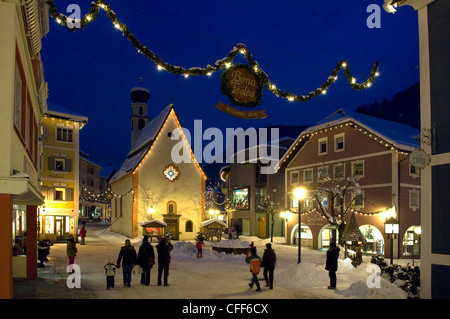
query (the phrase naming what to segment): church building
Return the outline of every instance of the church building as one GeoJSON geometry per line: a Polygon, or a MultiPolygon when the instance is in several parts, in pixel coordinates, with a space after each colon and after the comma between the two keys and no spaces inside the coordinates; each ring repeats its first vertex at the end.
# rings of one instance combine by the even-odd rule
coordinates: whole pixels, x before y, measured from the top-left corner
{"type": "Polygon", "coordinates": [[[205,220],[204,204],[205,182],[207,177],[196,160],[190,144],[183,134],[175,134],[180,138],[174,139],[173,133],[183,131],[175,111],[173,104],[168,105],[151,122],[148,116],[148,106],[147,102],[150,96],[149,91],[141,87],[131,89],[130,95],[132,100],[131,135],[131,149],[121,167],[112,177],[110,181],[110,186],[113,196],[111,200],[111,230],[132,238],[146,234],[159,236],[170,233],[176,240],[194,240],[200,228],[200,223],[205,220]],[[190,159],[179,163],[172,159],[172,152],[174,148],[183,152],[182,157],[190,159]]]}

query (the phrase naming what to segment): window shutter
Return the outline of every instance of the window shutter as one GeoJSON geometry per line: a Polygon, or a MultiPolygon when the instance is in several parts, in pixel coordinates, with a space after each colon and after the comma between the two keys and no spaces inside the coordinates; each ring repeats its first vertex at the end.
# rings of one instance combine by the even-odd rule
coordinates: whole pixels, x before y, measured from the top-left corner
{"type": "Polygon", "coordinates": [[[55,189],[52,187],[48,187],[47,190],[48,198],[46,198],[50,201],[53,201],[54,197],[54,195],[55,189]]]}
{"type": "Polygon", "coordinates": [[[48,192],[49,188],[46,186],[41,186],[41,194],[46,198],[44,199],[48,199],[48,192]]]}
{"type": "Polygon", "coordinates": [[[48,170],[54,170],[54,158],[52,157],[48,157],[48,170]]]}
{"type": "Polygon", "coordinates": [[[67,201],[73,201],[74,199],[73,200],[74,194],[74,189],[72,188],[66,188],[65,193],[66,198],[64,199],[67,201]]]}
{"type": "Polygon", "coordinates": [[[67,172],[71,172],[72,170],[72,159],[68,158],[66,158],[65,161],[65,171],[67,172]]]}

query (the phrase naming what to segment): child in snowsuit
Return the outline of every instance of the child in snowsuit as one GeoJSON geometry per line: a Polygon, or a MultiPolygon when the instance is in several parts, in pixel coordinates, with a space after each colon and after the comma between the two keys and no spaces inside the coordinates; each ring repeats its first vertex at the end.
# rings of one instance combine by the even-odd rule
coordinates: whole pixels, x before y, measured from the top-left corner
{"type": "Polygon", "coordinates": [[[199,239],[196,245],[197,251],[197,258],[202,258],[202,252],[203,242],[200,240],[199,239]]]}
{"type": "Polygon", "coordinates": [[[256,254],[256,248],[254,247],[252,248],[251,249],[251,254],[250,256],[246,255],[246,262],[250,264],[250,271],[252,274],[252,280],[250,284],[249,282],[249,286],[252,290],[253,287],[253,283],[254,285],[255,283],[257,288],[256,291],[261,291],[259,282],[258,277],[260,270],[261,261],[260,257],[256,254]]]}
{"type": "Polygon", "coordinates": [[[108,261],[108,262],[104,267],[106,276],[107,284],[107,289],[114,288],[115,279],[115,271],[117,268],[117,266],[110,261],[108,261]]]}

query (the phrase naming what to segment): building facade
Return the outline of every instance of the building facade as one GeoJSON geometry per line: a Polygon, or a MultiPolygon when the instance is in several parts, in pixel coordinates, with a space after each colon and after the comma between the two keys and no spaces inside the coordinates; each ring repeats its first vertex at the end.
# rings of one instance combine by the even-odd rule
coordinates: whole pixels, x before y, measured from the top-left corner
{"type": "Polygon", "coordinates": [[[421,298],[450,298],[449,286],[450,282],[450,245],[448,245],[448,231],[450,227],[450,220],[448,210],[447,195],[450,176],[450,137],[449,124],[450,112],[449,103],[450,99],[448,87],[450,63],[448,58],[450,51],[450,44],[448,40],[450,36],[450,2],[443,0],[409,0],[405,1],[392,1],[401,5],[411,5],[418,13],[419,33],[420,71],[420,101],[422,133],[421,140],[421,149],[430,156],[430,163],[422,169],[422,184],[423,190],[421,195],[422,209],[421,220],[422,224],[421,247],[421,298]]]}
{"type": "Polygon", "coordinates": [[[105,222],[109,217],[108,210],[109,202],[107,198],[107,189],[102,186],[102,179],[100,173],[102,171],[102,167],[88,159],[90,157],[81,151],[80,158],[80,186],[79,219],[84,222],[89,220],[96,221],[104,220],[105,222]]]}
{"type": "MultiPolygon", "coordinates": [[[[111,192],[114,196],[111,200],[111,230],[129,237],[136,237],[146,232],[159,231],[172,234],[177,240],[194,240],[200,228],[200,223],[205,220],[204,203],[204,197],[206,176],[195,158],[189,143],[182,132],[182,128],[174,110],[173,105],[169,105],[146,126],[142,130],[136,140],[122,166],[112,177],[110,181],[111,192]],[[167,224],[163,230],[145,229],[143,225],[155,220],[167,224]],[[182,155],[184,161],[178,162],[172,158],[173,150],[182,155]]],[[[134,88],[131,92],[133,103],[136,103],[136,95],[139,88],[134,88]]],[[[149,99],[144,93],[143,98],[149,99]]]]}
{"type": "MultiPolygon", "coordinates": [[[[260,169],[266,165],[262,163],[256,158],[252,161],[249,149],[246,148],[243,162],[237,160],[238,154],[234,154],[234,158],[229,165],[223,167],[220,171],[220,177],[225,184],[223,190],[230,205],[229,209],[227,209],[227,225],[240,228],[240,234],[248,236],[256,236],[260,238],[268,238],[272,236],[278,237],[284,236],[285,228],[284,220],[279,214],[285,210],[285,192],[284,173],[280,172],[271,174],[262,174],[260,169]],[[269,201],[274,203],[273,209],[266,208],[269,201]],[[272,235],[272,222],[274,223],[272,235]]],[[[295,139],[287,137],[279,140],[278,145],[272,147],[277,147],[279,156],[283,155],[295,139]]]]}
{"type": "Polygon", "coordinates": [[[376,254],[390,256],[390,242],[384,232],[384,223],[389,216],[394,216],[400,223],[399,239],[394,240],[394,258],[418,257],[420,249],[420,194],[421,190],[420,171],[409,163],[408,154],[418,146],[416,139],[419,132],[408,126],[341,109],[302,132],[280,162],[280,168],[285,171],[286,205],[292,214],[287,224],[286,241],[291,244],[298,244],[298,218],[299,206],[301,211],[301,222],[300,229],[302,246],[308,246],[318,249],[327,248],[333,238],[337,241],[345,232],[351,217],[355,215],[357,224],[365,239],[360,245],[363,253],[376,254]],[[298,201],[294,190],[300,186],[307,190],[306,199],[298,201]]]}
{"type": "Polygon", "coordinates": [[[44,151],[42,155],[41,172],[41,190],[46,202],[39,208],[39,222],[41,226],[38,235],[40,239],[47,239],[53,242],[66,241],[68,234],[72,234],[76,239],[78,229],[80,177],[79,169],[80,165],[79,147],[80,143],[79,137],[80,129],[87,123],[88,118],[53,103],[49,102],[48,109],[42,118],[43,140],[44,151]]]}
{"type": "Polygon", "coordinates": [[[40,117],[46,111],[47,85],[44,78],[43,65],[40,57],[41,39],[48,31],[48,13],[42,0],[22,2],[14,1],[0,2],[0,71],[0,116],[2,120],[0,127],[0,219],[0,298],[13,298],[13,277],[22,277],[33,278],[37,277],[37,207],[45,201],[40,191],[40,178],[39,163],[42,146],[40,139],[40,117]],[[19,256],[12,256],[11,249],[15,241],[21,249],[19,256]]]}

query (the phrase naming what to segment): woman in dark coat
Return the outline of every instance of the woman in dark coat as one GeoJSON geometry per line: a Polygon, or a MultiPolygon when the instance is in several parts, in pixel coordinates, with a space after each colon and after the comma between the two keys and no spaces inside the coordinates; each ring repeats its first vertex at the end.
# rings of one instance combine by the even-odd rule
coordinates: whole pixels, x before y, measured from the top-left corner
{"type": "Polygon", "coordinates": [[[141,284],[144,284],[148,286],[150,283],[150,271],[153,267],[154,263],[155,255],[153,247],[148,241],[148,237],[146,234],[143,239],[142,245],[140,246],[138,254],[138,262],[143,271],[141,274],[141,284]]]}
{"type": "Polygon", "coordinates": [[[124,286],[130,287],[131,279],[131,275],[133,267],[137,264],[137,256],[135,248],[131,245],[130,239],[126,239],[125,242],[125,246],[121,247],[121,248],[116,265],[117,264],[118,268],[120,268],[120,264],[122,260],[123,278],[124,286]]]}
{"type": "Polygon", "coordinates": [[[337,279],[336,276],[336,272],[338,268],[338,260],[340,249],[337,247],[335,242],[331,242],[330,247],[327,252],[326,264],[325,269],[329,271],[330,285],[327,289],[336,289],[336,283],[337,279]]]}
{"type": "Polygon", "coordinates": [[[266,287],[269,287],[269,289],[273,289],[273,284],[274,272],[276,261],[276,255],[270,243],[267,243],[266,246],[262,259],[262,265],[260,266],[264,267],[264,273],[263,271],[265,282],[266,280],[266,287]]]}
{"type": "Polygon", "coordinates": [[[170,258],[171,260],[170,252],[173,248],[173,246],[170,242],[169,238],[167,237],[163,237],[158,245],[156,246],[158,254],[158,285],[159,287],[162,283],[162,274],[164,271],[164,286],[169,286],[168,281],[169,270],[170,258]]]}

